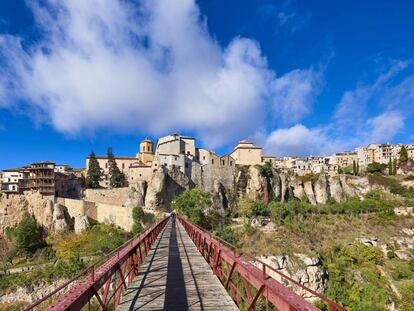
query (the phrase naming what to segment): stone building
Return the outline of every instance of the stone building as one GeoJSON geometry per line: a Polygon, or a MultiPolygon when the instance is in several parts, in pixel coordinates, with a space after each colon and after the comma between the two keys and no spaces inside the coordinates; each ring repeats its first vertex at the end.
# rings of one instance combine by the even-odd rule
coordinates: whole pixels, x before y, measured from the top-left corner
{"type": "Polygon", "coordinates": [[[339,168],[343,168],[352,166],[354,162],[357,163],[358,163],[358,159],[357,152],[346,151],[344,152],[335,153],[332,158],[334,164],[339,168]]]}
{"type": "Polygon", "coordinates": [[[253,145],[253,143],[245,140],[243,140],[238,143],[230,154],[231,157],[235,160],[235,164],[240,165],[251,165],[262,164],[262,147],[258,147],[253,145]]]}
{"type": "MultiPolygon", "coordinates": [[[[135,157],[123,156],[114,156],[114,159],[118,167],[122,173],[124,173],[128,182],[132,182],[142,180],[148,181],[151,177],[152,171],[151,167],[152,167],[155,155],[154,156],[153,142],[147,138],[140,142],[139,151],[135,157]]],[[[105,187],[109,187],[109,160],[107,156],[95,156],[102,170],[104,178],[101,182],[101,186],[105,187]]],[[[88,156],[86,159],[86,171],[88,170],[90,158],[88,156]]]]}

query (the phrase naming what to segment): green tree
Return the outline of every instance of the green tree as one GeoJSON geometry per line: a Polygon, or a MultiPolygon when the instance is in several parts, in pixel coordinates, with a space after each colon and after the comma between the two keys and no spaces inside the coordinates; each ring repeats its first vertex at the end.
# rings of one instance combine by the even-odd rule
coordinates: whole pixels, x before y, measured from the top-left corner
{"type": "Polygon", "coordinates": [[[400,163],[404,163],[408,161],[408,153],[406,147],[403,145],[401,148],[400,152],[399,153],[399,161],[400,163]]]}
{"type": "Polygon", "coordinates": [[[102,170],[100,167],[99,163],[96,158],[95,154],[92,150],[89,156],[89,161],[88,170],[87,172],[85,184],[87,188],[99,188],[100,186],[99,182],[102,180],[102,170]]]}
{"type": "Polygon", "coordinates": [[[356,177],[357,173],[357,167],[356,162],[357,161],[353,160],[353,173],[356,177]]]}
{"type": "Polygon", "coordinates": [[[388,173],[389,175],[393,175],[393,170],[392,161],[390,157],[388,165],[388,173]]]}
{"type": "Polygon", "coordinates": [[[186,190],[174,200],[173,205],[173,209],[177,210],[180,213],[185,214],[190,221],[205,228],[211,228],[211,222],[208,216],[210,210],[212,206],[212,199],[209,193],[197,188],[195,188],[190,190],[186,190]]]}
{"type": "Polygon", "coordinates": [[[367,168],[367,172],[370,173],[383,173],[383,172],[387,167],[387,165],[386,164],[382,164],[375,162],[368,164],[367,168]]]}
{"type": "Polygon", "coordinates": [[[397,173],[397,161],[395,158],[393,161],[393,175],[396,175],[397,173]]]}
{"type": "Polygon", "coordinates": [[[143,220],[144,216],[144,212],[142,208],[143,207],[137,206],[135,207],[134,207],[132,211],[133,225],[131,232],[135,235],[143,231],[143,227],[141,223],[143,220]]]}
{"type": "Polygon", "coordinates": [[[115,188],[122,187],[126,186],[126,179],[124,173],[122,173],[118,167],[113,154],[112,149],[110,146],[107,151],[108,162],[109,170],[110,187],[115,188]]]}
{"type": "Polygon", "coordinates": [[[21,254],[32,254],[36,252],[36,250],[44,246],[45,245],[41,226],[37,222],[33,216],[26,212],[23,216],[22,220],[13,228],[12,233],[12,237],[15,242],[17,252],[21,254]]]}

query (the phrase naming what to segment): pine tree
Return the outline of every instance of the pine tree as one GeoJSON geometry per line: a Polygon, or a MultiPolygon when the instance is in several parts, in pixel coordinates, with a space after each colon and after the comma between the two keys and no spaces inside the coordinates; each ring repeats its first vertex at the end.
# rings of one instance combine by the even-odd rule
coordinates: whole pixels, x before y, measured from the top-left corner
{"type": "Polygon", "coordinates": [[[101,169],[99,164],[93,151],[92,150],[89,156],[89,165],[86,178],[86,182],[85,183],[87,188],[99,188],[100,186],[99,182],[102,180],[102,169],[101,169]]]}
{"type": "Polygon", "coordinates": [[[391,158],[389,159],[388,168],[388,172],[390,176],[393,175],[393,167],[391,158]]]}
{"type": "Polygon", "coordinates": [[[353,173],[356,177],[357,173],[357,167],[356,162],[357,161],[353,160],[353,173]]]}
{"type": "Polygon", "coordinates": [[[399,161],[400,163],[404,163],[408,161],[408,153],[406,147],[403,145],[401,148],[399,155],[399,161]]]}
{"type": "Polygon", "coordinates": [[[124,173],[122,173],[118,167],[113,154],[112,149],[113,148],[109,147],[107,152],[109,171],[110,187],[115,188],[122,187],[126,186],[126,179],[124,173]]]}
{"type": "Polygon", "coordinates": [[[359,176],[359,161],[357,164],[357,174],[355,175],[359,176]]]}

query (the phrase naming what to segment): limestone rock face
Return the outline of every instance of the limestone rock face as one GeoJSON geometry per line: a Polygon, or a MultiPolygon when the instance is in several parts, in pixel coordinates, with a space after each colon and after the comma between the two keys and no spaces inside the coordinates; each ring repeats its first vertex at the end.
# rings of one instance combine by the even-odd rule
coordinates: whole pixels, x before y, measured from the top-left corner
{"type": "Polygon", "coordinates": [[[249,176],[246,189],[246,194],[248,198],[254,201],[261,201],[268,202],[269,200],[268,183],[266,177],[262,176],[258,169],[254,166],[250,166],[248,172],[249,176]]]}
{"type": "MultiPolygon", "coordinates": [[[[264,262],[285,275],[290,277],[299,283],[319,293],[323,293],[327,289],[328,274],[327,270],[324,268],[320,259],[308,256],[304,254],[295,254],[291,257],[287,255],[281,256],[260,256],[258,259],[264,262]]],[[[317,297],[303,290],[298,286],[292,284],[278,274],[270,270],[267,273],[273,278],[287,286],[291,286],[296,293],[311,301],[317,300],[317,297]]],[[[260,266],[259,262],[254,264],[260,266]]]]}
{"type": "MultiPolygon", "coordinates": [[[[0,303],[8,304],[13,303],[19,302],[32,303],[40,299],[60,286],[66,282],[65,278],[56,281],[51,284],[41,284],[35,287],[31,286],[31,285],[23,287],[19,286],[13,291],[4,295],[0,296],[0,303]]],[[[74,285],[73,283],[62,290],[62,294],[70,290],[74,285]]]]}
{"type": "Polygon", "coordinates": [[[66,207],[60,204],[55,204],[53,209],[52,224],[52,228],[54,232],[59,233],[67,231],[70,229],[70,217],[67,211],[66,207]]]}
{"type": "Polygon", "coordinates": [[[328,185],[327,177],[325,174],[321,174],[315,182],[314,185],[314,191],[316,203],[320,204],[324,204],[328,201],[330,193],[330,188],[328,185]]]}
{"type": "Polygon", "coordinates": [[[305,194],[311,204],[314,205],[317,203],[316,200],[315,195],[313,189],[312,182],[310,179],[309,181],[305,181],[303,184],[305,194]]]}
{"type": "Polygon", "coordinates": [[[330,196],[337,202],[342,202],[343,200],[343,191],[341,183],[339,177],[334,176],[330,176],[332,177],[329,177],[329,182],[330,188],[329,186],[330,192],[330,196]]]}
{"type": "Polygon", "coordinates": [[[271,198],[272,200],[281,201],[282,195],[282,182],[281,178],[279,174],[274,174],[272,178],[270,180],[271,198]]]}
{"type": "Polygon", "coordinates": [[[158,211],[171,212],[171,203],[175,197],[182,193],[184,190],[193,188],[194,184],[189,177],[184,174],[177,168],[170,170],[164,167],[160,167],[154,174],[148,185],[145,198],[145,204],[144,209],[148,212],[154,212],[158,211]]]}
{"type": "Polygon", "coordinates": [[[90,223],[88,217],[85,215],[78,215],[74,217],[74,232],[78,234],[86,230],[90,227],[90,223]]]}
{"type": "Polygon", "coordinates": [[[125,204],[126,207],[132,207],[139,206],[143,207],[145,204],[145,197],[147,188],[147,184],[146,181],[139,181],[129,186],[128,192],[128,198],[125,204]]]}
{"type": "Polygon", "coordinates": [[[281,192],[281,197],[280,201],[283,202],[285,201],[287,194],[288,187],[287,182],[287,178],[285,174],[281,174],[279,175],[280,179],[281,187],[280,186],[281,192]]]}
{"type": "Polygon", "coordinates": [[[25,212],[32,214],[43,228],[47,231],[52,230],[53,201],[53,197],[43,196],[37,192],[25,192],[25,194],[13,195],[8,196],[4,195],[0,195],[0,233],[4,231],[5,228],[13,226],[20,222],[25,212]]]}
{"type": "Polygon", "coordinates": [[[297,200],[302,200],[306,195],[302,182],[297,179],[291,179],[290,184],[294,198],[299,199],[297,200]]]}
{"type": "Polygon", "coordinates": [[[220,215],[224,217],[226,214],[226,210],[228,207],[228,201],[226,197],[225,191],[225,187],[221,183],[216,180],[214,183],[213,190],[214,188],[213,195],[213,203],[216,210],[220,215]]]}

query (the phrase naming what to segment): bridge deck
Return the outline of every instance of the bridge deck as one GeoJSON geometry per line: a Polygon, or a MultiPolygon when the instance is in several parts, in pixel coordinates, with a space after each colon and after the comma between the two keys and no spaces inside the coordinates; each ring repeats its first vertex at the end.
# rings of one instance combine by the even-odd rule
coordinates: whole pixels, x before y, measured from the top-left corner
{"type": "Polygon", "coordinates": [[[239,310],[197,249],[180,223],[171,219],[155,242],[140,269],[139,275],[134,280],[124,294],[118,307],[119,311],[136,310],[218,310],[222,311],[233,310],[239,310]]]}

